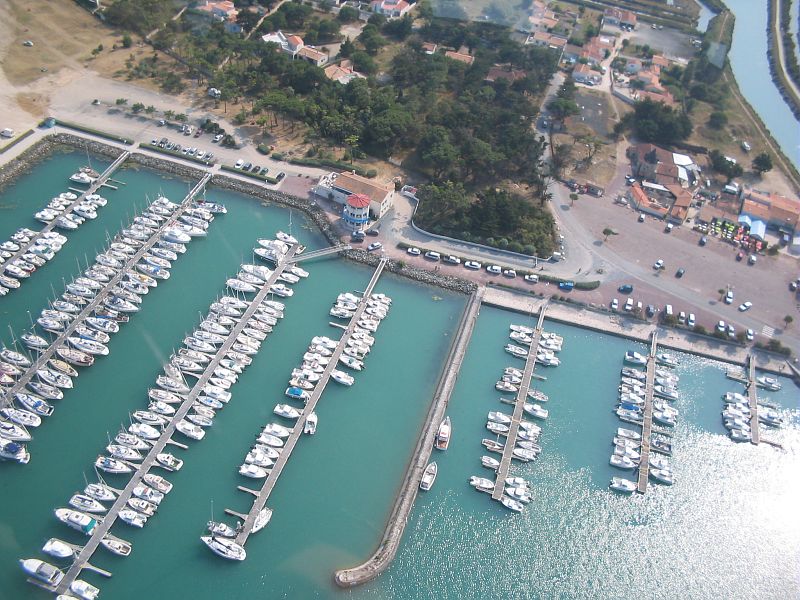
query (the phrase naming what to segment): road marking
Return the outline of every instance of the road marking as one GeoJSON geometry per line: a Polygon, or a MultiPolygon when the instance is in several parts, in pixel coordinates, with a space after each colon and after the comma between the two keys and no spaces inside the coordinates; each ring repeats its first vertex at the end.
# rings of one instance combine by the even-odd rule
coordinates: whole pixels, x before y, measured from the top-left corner
{"type": "Polygon", "coordinates": [[[768,338],[772,338],[774,336],[775,330],[775,329],[766,325],[762,327],[762,335],[763,335],[768,338]]]}

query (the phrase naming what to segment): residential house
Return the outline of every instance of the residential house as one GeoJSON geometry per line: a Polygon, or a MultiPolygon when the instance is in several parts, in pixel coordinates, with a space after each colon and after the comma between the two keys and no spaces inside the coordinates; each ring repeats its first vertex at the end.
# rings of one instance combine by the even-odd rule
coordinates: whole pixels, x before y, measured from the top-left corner
{"type": "Polygon", "coordinates": [[[625,73],[628,75],[635,75],[642,71],[644,67],[643,63],[640,59],[634,58],[624,57],[626,61],[625,68],[625,73]]]}
{"type": "Polygon", "coordinates": [[[631,161],[631,169],[634,176],[646,180],[662,183],[674,183],[686,188],[698,179],[700,169],[689,156],[672,152],[649,143],[629,147],[628,156],[631,161]]]}
{"type": "Polygon", "coordinates": [[[602,76],[599,72],[595,71],[589,66],[585,64],[579,64],[572,70],[572,77],[576,82],[586,84],[596,85],[602,80],[602,76]]]}
{"type": "Polygon", "coordinates": [[[503,79],[512,83],[518,80],[525,78],[527,74],[524,70],[512,68],[510,64],[504,65],[494,65],[490,68],[484,81],[493,82],[503,79]]]}
{"type": "Polygon", "coordinates": [[[279,30],[276,32],[267,34],[261,37],[265,43],[274,43],[278,45],[280,50],[294,57],[305,46],[302,38],[296,35],[286,36],[279,30]]]}
{"type": "Polygon", "coordinates": [[[426,42],[421,45],[422,50],[425,54],[432,55],[436,53],[438,46],[438,44],[426,42]]]}
{"type": "Polygon", "coordinates": [[[541,31],[538,31],[528,37],[525,42],[526,45],[535,45],[541,47],[547,47],[559,50],[563,50],[567,43],[567,39],[561,36],[556,35],[541,31]]]}
{"type": "Polygon", "coordinates": [[[445,56],[451,59],[464,63],[468,65],[472,65],[474,61],[474,57],[468,54],[454,51],[449,51],[449,50],[445,52],[445,56]]]}
{"type": "Polygon", "coordinates": [[[338,64],[332,64],[327,66],[324,70],[326,77],[341,84],[345,85],[354,79],[365,78],[363,74],[353,70],[351,60],[343,60],[338,64]]]}
{"type": "Polygon", "coordinates": [[[388,19],[399,18],[403,16],[412,9],[412,5],[404,0],[372,0],[371,5],[372,11],[388,18],[388,19]]]}
{"type": "Polygon", "coordinates": [[[241,27],[236,21],[239,12],[232,1],[228,0],[205,0],[196,4],[192,10],[196,13],[207,17],[213,20],[224,23],[226,31],[233,33],[237,33],[241,32],[241,27]]]}
{"type": "Polygon", "coordinates": [[[644,182],[640,183],[636,182],[630,187],[626,195],[631,206],[636,210],[680,225],[686,220],[692,200],[692,194],[678,185],[670,184],[666,186],[655,183],[644,182]]]}
{"type": "Polygon", "coordinates": [[[604,11],[602,22],[602,26],[614,26],[628,28],[635,28],[637,24],[637,17],[632,11],[624,10],[617,8],[609,8],[604,11]]]}
{"type": "Polygon", "coordinates": [[[393,184],[382,184],[375,181],[350,172],[330,173],[321,177],[318,183],[313,189],[314,193],[319,196],[336,202],[343,205],[349,196],[357,194],[370,198],[370,206],[369,211],[373,218],[377,219],[385,215],[393,205],[395,189],[393,184]]]}
{"type": "Polygon", "coordinates": [[[572,63],[576,62],[580,58],[583,48],[572,44],[566,44],[563,49],[562,58],[565,62],[572,63]]]}
{"type": "Polygon", "coordinates": [[[328,55],[320,50],[308,46],[304,46],[297,52],[296,57],[304,60],[318,67],[320,67],[327,63],[328,59],[328,55]]]}
{"type": "Polygon", "coordinates": [[[649,98],[651,100],[655,102],[660,102],[670,107],[674,107],[678,104],[670,92],[663,88],[661,92],[645,91],[636,91],[632,94],[632,98],[636,101],[642,101],[649,98]]]}

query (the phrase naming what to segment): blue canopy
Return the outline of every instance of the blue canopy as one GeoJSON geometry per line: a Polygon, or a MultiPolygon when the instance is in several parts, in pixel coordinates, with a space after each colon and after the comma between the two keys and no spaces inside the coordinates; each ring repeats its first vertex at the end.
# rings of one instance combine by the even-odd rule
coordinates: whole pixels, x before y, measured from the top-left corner
{"type": "Polygon", "coordinates": [[[746,224],[749,228],[751,236],[756,237],[763,241],[766,230],[766,225],[762,220],[753,218],[745,214],[741,214],[738,219],[738,222],[742,224],[746,224]]]}

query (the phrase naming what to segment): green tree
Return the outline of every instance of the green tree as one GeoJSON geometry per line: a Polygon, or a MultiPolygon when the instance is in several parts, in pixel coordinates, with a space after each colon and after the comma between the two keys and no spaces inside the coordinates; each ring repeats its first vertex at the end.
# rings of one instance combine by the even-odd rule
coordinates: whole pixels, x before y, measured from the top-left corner
{"type": "Polygon", "coordinates": [[[145,110],[146,114],[151,115],[155,112],[156,112],[156,108],[152,105],[148,105],[144,110],[145,110]]]}
{"type": "Polygon", "coordinates": [[[127,49],[132,47],[132,39],[130,35],[128,34],[124,34],[122,38],[122,46],[127,49]]]}
{"type": "Polygon", "coordinates": [[[728,123],[728,119],[726,113],[722,111],[715,111],[710,114],[708,121],[708,124],[711,128],[716,129],[722,129],[728,123]]]}
{"type": "Polygon", "coordinates": [[[254,29],[260,19],[259,13],[250,10],[240,9],[236,17],[236,23],[241,26],[244,32],[248,33],[254,29]]]}
{"type": "Polygon", "coordinates": [[[570,201],[570,206],[574,206],[574,203],[577,199],[578,201],[578,194],[576,193],[572,193],[569,195],[570,201]]]}
{"type": "Polygon", "coordinates": [[[184,123],[188,121],[188,117],[186,114],[182,113],[178,113],[173,117],[179,122],[184,123]]]}
{"type": "Polygon", "coordinates": [[[145,105],[144,104],[140,102],[135,102],[131,107],[132,112],[136,114],[140,113],[141,112],[145,109],[145,105]]]}
{"type": "Polygon", "coordinates": [[[787,328],[793,323],[794,319],[792,315],[786,315],[783,319],[784,323],[787,328]]]}
{"type": "Polygon", "coordinates": [[[566,118],[573,115],[578,114],[579,110],[577,103],[573,100],[565,98],[558,98],[548,103],[547,108],[553,119],[564,125],[566,118]]]}
{"type": "Polygon", "coordinates": [[[358,20],[359,14],[358,10],[349,6],[343,6],[340,10],[337,19],[343,23],[350,23],[358,20]]]}
{"type": "Polygon", "coordinates": [[[421,157],[425,164],[433,172],[435,179],[441,179],[443,175],[454,167],[458,159],[459,154],[458,150],[451,140],[448,130],[442,126],[436,126],[429,129],[422,139],[419,146],[421,157]]]}
{"type": "Polygon", "coordinates": [[[667,106],[661,102],[655,102],[648,98],[643,101],[636,102],[632,119],[634,129],[638,137],[643,141],[668,145],[687,139],[692,131],[692,124],[686,115],[678,110],[667,106]]]}
{"type": "Polygon", "coordinates": [[[609,227],[605,227],[602,232],[604,236],[604,241],[608,241],[609,236],[618,235],[618,232],[613,229],[609,227]]]}
{"type": "Polygon", "coordinates": [[[175,114],[175,112],[171,110],[167,110],[163,112],[163,115],[166,120],[170,120],[174,118],[175,114]]]}
{"type": "Polygon", "coordinates": [[[355,46],[352,41],[347,37],[340,46],[338,56],[344,58],[350,58],[355,51],[355,46]]]}
{"type": "Polygon", "coordinates": [[[761,175],[765,172],[769,171],[773,168],[773,164],[771,156],[766,152],[762,152],[755,157],[752,163],[753,170],[761,175]]]}
{"type": "Polygon", "coordinates": [[[128,99],[124,98],[117,98],[115,102],[116,105],[119,106],[127,105],[128,101],[128,99]]]}

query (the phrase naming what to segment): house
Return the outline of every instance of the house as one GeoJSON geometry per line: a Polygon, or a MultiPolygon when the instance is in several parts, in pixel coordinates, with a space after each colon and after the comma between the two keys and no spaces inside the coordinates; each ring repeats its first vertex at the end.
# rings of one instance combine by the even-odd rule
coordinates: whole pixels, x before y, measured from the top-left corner
{"type": "Polygon", "coordinates": [[[602,80],[602,75],[596,71],[592,70],[587,64],[578,64],[573,70],[572,77],[576,82],[593,85],[597,84],[602,80]]]}
{"type": "Polygon", "coordinates": [[[583,49],[582,47],[571,44],[566,44],[563,49],[562,58],[565,62],[574,63],[579,59],[583,49]]]}
{"type": "Polygon", "coordinates": [[[655,102],[660,102],[670,107],[675,107],[677,103],[672,95],[666,90],[662,88],[662,92],[646,91],[644,90],[633,93],[632,97],[634,101],[642,101],[646,99],[649,99],[655,102]]]}
{"type": "Polygon", "coordinates": [[[552,34],[542,31],[537,31],[532,35],[528,36],[525,42],[526,45],[535,45],[541,47],[547,47],[559,50],[563,50],[566,45],[568,40],[564,37],[552,34]]]}
{"type": "Polygon", "coordinates": [[[370,199],[369,213],[372,217],[377,219],[385,215],[388,210],[392,207],[395,193],[393,184],[382,184],[350,172],[330,173],[321,177],[318,183],[313,189],[314,194],[320,196],[344,205],[348,197],[354,194],[362,195],[370,199]]]}
{"type": "Polygon", "coordinates": [[[637,17],[632,11],[624,10],[617,8],[609,8],[604,11],[602,22],[602,26],[615,26],[623,28],[635,28],[637,24],[637,17]]]}
{"type": "Polygon", "coordinates": [[[328,55],[325,53],[309,46],[304,46],[297,51],[296,57],[304,60],[318,67],[320,67],[328,62],[328,55]]]}
{"type": "Polygon", "coordinates": [[[649,143],[629,147],[628,156],[631,161],[631,169],[634,176],[645,180],[670,183],[676,183],[685,189],[699,178],[700,169],[690,156],[671,152],[649,143]]]}
{"type": "Polygon", "coordinates": [[[466,64],[468,65],[472,65],[474,61],[474,57],[468,54],[454,51],[446,51],[445,54],[446,57],[466,64]]]}
{"type": "Polygon", "coordinates": [[[650,59],[651,65],[658,67],[660,71],[660,69],[664,69],[669,68],[671,64],[670,60],[660,55],[655,55],[650,59]]]}
{"type": "Polygon", "coordinates": [[[192,10],[196,13],[207,17],[215,21],[224,22],[226,31],[233,33],[241,32],[241,27],[236,21],[239,12],[232,1],[228,0],[205,0],[196,4],[192,10]]]}
{"type": "Polygon", "coordinates": [[[628,75],[635,75],[639,73],[644,67],[644,66],[641,60],[636,58],[631,58],[625,57],[626,61],[625,68],[625,73],[628,75]]]}
{"type": "Polygon", "coordinates": [[[680,225],[686,220],[692,200],[692,194],[678,185],[670,184],[666,186],[654,183],[644,182],[640,184],[637,182],[632,185],[627,192],[626,197],[633,208],[639,211],[680,225]]]}
{"type": "Polygon", "coordinates": [[[740,213],[740,223],[744,215],[754,221],[760,221],[764,223],[765,229],[772,229],[781,234],[792,236],[798,233],[798,223],[800,219],[800,200],[786,197],[779,194],[761,191],[746,187],[741,190],[742,205],[740,213]]]}
{"type": "Polygon", "coordinates": [[[385,16],[389,19],[403,17],[413,6],[404,0],[373,0],[371,3],[372,12],[385,16]]]}
{"type": "Polygon", "coordinates": [[[425,54],[432,55],[436,53],[438,45],[434,43],[424,42],[421,47],[422,50],[425,54]]]}
{"type": "Polygon", "coordinates": [[[338,64],[332,64],[327,66],[324,70],[326,77],[341,84],[345,85],[354,79],[363,78],[367,78],[362,74],[353,70],[351,60],[343,60],[338,64]]]}
{"type": "Polygon", "coordinates": [[[278,45],[280,50],[295,57],[300,50],[304,47],[304,43],[301,37],[296,35],[286,36],[279,30],[276,32],[262,36],[262,40],[266,43],[274,43],[278,45]]]}
{"type": "Polygon", "coordinates": [[[511,68],[511,65],[494,65],[490,68],[484,81],[490,82],[494,82],[501,79],[506,80],[512,83],[518,80],[525,78],[527,74],[524,70],[511,68]]]}
{"type": "Polygon", "coordinates": [[[674,198],[669,213],[668,219],[677,224],[681,224],[685,222],[688,215],[688,211],[692,203],[692,193],[678,184],[667,184],[664,186],[674,198]]]}

